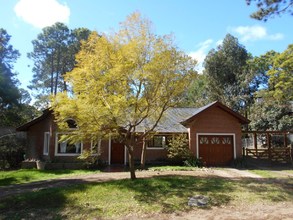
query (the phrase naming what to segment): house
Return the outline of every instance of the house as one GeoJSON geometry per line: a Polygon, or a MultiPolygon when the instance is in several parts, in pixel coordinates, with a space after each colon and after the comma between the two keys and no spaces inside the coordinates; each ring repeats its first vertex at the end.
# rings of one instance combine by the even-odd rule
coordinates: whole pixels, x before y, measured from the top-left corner
{"type": "MultiPolygon", "coordinates": [[[[152,139],[148,141],[146,161],[149,162],[167,159],[167,151],[165,147],[175,133],[184,133],[188,134],[189,140],[189,147],[192,152],[197,158],[201,158],[210,166],[221,166],[230,164],[233,160],[242,156],[241,137],[241,131],[242,125],[249,123],[249,120],[219,102],[214,102],[200,108],[171,108],[165,112],[164,116],[156,128],[156,134],[152,139]]],[[[62,134],[59,130],[54,120],[53,110],[45,110],[41,116],[17,128],[18,131],[26,131],[29,144],[26,155],[27,158],[41,159],[59,162],[65,162],[76,161],[78,157],[84,149],[90,149],[92,144],[89,142],[71,144],[66,142],[60,142],[60,138],[62,134]]],[[[127,151],[124,145],[110,136],[108,140],[99,140],[99,144],[101,151],[101,159],[108,164],[126,164],[128,160],[127,151]]],[[[142,143],[138,143],[138,145],[135,149],[134,154],[135,159],[139,160],[141,155],[142,143]]],[[[74,129],[76,126],[74,120],[70,119],[67,124],[74,129]]],[[[140,125],[137,132],[143,131],[143,125],[140,125]]]]}

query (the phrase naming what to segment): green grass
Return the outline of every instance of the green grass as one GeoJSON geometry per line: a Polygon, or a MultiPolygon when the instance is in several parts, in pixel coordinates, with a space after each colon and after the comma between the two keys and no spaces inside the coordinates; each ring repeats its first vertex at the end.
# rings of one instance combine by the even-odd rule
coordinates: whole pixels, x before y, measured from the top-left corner
{"type": "Polygon", "coordinates": [[[286,176],[288,174],[293,174],[293,170],[284,170],[280,171],[268,170],[249,170],[249,171],[265,178],[282,178],[286,176]]]}
{"type": "Polygon", "coordinates": [[[0,186],[5,186],[15,184],[19,184],[37,181],[51,179],[59,178],[72,175],[87,174],[99,172],[100,171],[80,170],[47,170],[27,169],[20,169],[22,170],[6,171],[0,171],[0,186]]]}
{"type": "Polygon", "coordinates": [[[151,166],[147,168],[149,169],[147,170],[156,171],[188,171],[196,170],[200,169],[196,167],[182,166],[151,166]]]}
{"type": "Polygon", "coordinates": [[[288,181],[277,182],[270,179],[256,180],[246,179],[248,180],[235,181],[222,178],[205,178],[186,176],[167,176],[161,177],[132,180],[122,180],[99,183],[82,184],[60,188],[48,189],[19,195],[0,200],[0,219],[37,219],[46,216],[46,219],[93,219],[108,218],[113,219],[121,217],[127,218],[127,215],[133,215],[139,219],[142,216],[151,216],[152,214],[161,213],[187,212],[193,208],[187,206],[188,197],[195,195],[205,195],[210,198],[209,207],[224,205],[234,205],[262,203],[271,203],[289,201],[293,201],[292,182],[288,181]]]}

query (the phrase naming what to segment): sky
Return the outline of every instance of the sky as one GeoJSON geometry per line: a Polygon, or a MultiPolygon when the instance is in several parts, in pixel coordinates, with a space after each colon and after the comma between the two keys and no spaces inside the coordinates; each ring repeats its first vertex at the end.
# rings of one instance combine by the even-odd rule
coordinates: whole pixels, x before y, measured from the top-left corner
{"type": "Polygon", "coordinates": [[[71,29],[84,27],[94,31],[106,33],[112,30],[117,30],[120,22],[124,21],[128,15],[137,11],[153,22],[155,32],[159,35],[169,34],[173,34],[178,47],[198,61],[198,70],[202,71],[201,65],[210,49],[217,47],[222,41],[225,35],[229,33],[238,38],[239,42],[254,56],[259,56],[271,50],[282,52],[293,42],[292,16],[288,15],[278,16],[265,22],[254,20],[248,16],[257,8],[254,6],[247,6],[245,0],[0,0],[0,27],[6,30],[11,37],[10,44],[21,53],[21,57],[19,58],[14,66],[14,71],[18,73],[17,77],[21,83],[21,87],[26,89],[32,79],[33,74],[32,70],[33,62],[27,58],[27,53],[32,52],[33,48],[31,42],[42,32],[42,28],[53,25],[56,22],[63,22],[71,29]]]}

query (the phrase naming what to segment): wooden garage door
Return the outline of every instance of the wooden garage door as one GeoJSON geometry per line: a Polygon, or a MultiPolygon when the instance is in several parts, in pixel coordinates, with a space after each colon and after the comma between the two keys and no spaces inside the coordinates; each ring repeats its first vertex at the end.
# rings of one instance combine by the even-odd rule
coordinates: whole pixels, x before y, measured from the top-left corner
{"type": "Polygon", "coordinates": [[[233,159],[233,136],[231,135],[199,135],[199,157],[203,159],[207,166],[220,166],[229,165],[233,159]]]}

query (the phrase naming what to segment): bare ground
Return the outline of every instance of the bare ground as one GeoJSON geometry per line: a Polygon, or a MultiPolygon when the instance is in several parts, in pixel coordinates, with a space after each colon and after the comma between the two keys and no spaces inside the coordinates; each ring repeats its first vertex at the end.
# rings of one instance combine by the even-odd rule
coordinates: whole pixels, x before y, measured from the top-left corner
{"type": "Polygon", "coordinates": [[[283,202],[285,203],[269,204],[246,205],[240,206],[231,206],[213,207],[209,209],[195,208],[191,212],[185,213],[159,214],[148,216],[139,216],[141,217],[129,216],[122,219],[125,220],[143,219],[156,220],[158,219],[163,220],[169,220],[173,219],[180,220],[238,220],[293,220],[293,204],[289,202],[283,202]]]}

